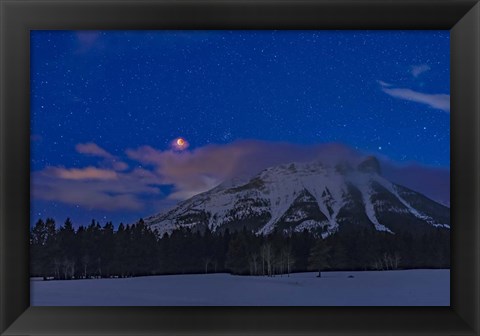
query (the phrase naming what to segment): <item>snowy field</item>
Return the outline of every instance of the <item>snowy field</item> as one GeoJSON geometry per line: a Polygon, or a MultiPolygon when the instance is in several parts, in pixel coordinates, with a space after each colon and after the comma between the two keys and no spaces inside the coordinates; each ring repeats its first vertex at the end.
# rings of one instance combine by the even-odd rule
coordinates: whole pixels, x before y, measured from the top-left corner
{"type": "Polygon", "coordinates": [[[226,274],[154,276],[120,279],[104,279],[57,281],[31,280],[31,303],[35,306],[450,306],[450,270],[407,270],[403,271],[334,272],[324,272],[322,278],[316,278],[316,273],[299,273],[288,276],[267,277],[253,276],[237,276],[226,274]]]}

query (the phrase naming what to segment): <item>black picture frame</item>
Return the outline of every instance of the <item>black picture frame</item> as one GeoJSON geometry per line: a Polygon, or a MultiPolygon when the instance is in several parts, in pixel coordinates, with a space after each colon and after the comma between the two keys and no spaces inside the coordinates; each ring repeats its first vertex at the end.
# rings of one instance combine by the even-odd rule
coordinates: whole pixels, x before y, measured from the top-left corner
{"type": "Polygon", "coordinates": [[[0,232],[0,331],[3,335],[87,335],[193,334],[200,335],[227,334],[316,335],[339,334],[479,335],[480,281],[479,225],[480,91],[480,3],[470,0],[402,0],[379,1],[373,0],[272,0],[268,1],[226,0],[156,0],[83,0],[0,0],[1,48],[1,71],[0,232]],[[154,29],[448,29],[451,33],[451,202],[452,228],[451,307],[222,307],[29,307],[29,277],[28,244],[30,189],[29,42],[29,31],[38,30],[154,29]]]}

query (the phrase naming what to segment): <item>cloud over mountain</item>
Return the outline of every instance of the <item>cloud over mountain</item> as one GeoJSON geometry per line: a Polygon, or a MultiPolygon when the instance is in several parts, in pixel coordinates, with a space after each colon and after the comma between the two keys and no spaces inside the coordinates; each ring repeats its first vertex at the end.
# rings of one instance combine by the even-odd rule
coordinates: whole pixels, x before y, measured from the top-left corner
{"type": "MultiPolygon", "coordinates": [[[[40,171],[32,172],[32,194],[34,198],[61,202],[96,209],[111,211],[123,210],[141,211],[153,203],[157,204],[163,200],[171,205],[173,201],[184,200],[199,193],[209,190],[226,180],[234,178],[249,178],[268,167],[294,162],[308,162],[318,160],[328,163],[345,162],[356,164],[362,160],[367,154],[338,143],[311,145],[245,140],[222,145],[208,145],[194,149],[180,152],[172,150],[160,150],[147,145],[125,150],[125,157],[116,157],[94,143],[77,145],[76,150],[82,155],[93,155],[99,157],[98,166],[76,167],[47,167],[40,171]],[[118,170],[114,163],[126,165],[118,170]]],[[[380,161],[385,176],[445,204],[449,204],[449,171],[416,165],[404,166],[384,158],[380,161]]]]}

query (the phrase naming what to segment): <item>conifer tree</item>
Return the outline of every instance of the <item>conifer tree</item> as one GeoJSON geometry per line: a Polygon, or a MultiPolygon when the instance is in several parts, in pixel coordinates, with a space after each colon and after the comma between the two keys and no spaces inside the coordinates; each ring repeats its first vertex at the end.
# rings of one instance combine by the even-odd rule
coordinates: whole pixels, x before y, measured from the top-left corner
{"type": "Polygon", "coordinates": [[[331,256],[330,257],[331,247],[326,244],[326,242],[321,239],[318,239],[311,251],[310,255],[309,262],[311,269],[318,270],[317,278],[322,276],[321,272],[325,270],[331,266],[330,260],[331,256]]]}

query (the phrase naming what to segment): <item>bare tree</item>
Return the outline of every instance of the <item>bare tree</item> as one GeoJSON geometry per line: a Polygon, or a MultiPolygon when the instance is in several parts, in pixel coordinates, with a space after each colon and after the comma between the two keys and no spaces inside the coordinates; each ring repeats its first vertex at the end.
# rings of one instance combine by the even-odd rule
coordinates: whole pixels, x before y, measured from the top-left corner
{"type": "Polygon", "coordinates": [[[271,243],[266,242],[262,247],[262,260],[263,258],[265,265],[266,263],[266,275],[271,276],[275,275],[274,274],[273,266],[274,258],[273,251],[271,243]]]}
{"type": "Polygon", "coordinates": [[[249,259],[250,273],[252,275],[258,275],[258,256],[256,253],[252,253],[254,254],[251,254],[249,259]]]}
{"type": "Polygon", "coordinates": [[[291,267],[293,264],[293,260],[291,252],[291,247],[288,245],[281,250],[280,255],[280,259],[279,270],[280,274],[284,274],[286,273],[289,277],[291,267]]]}
{"type": "Polygon", "coordinates": [[[60,268],[61,264],[59,259],[58,258],[54,258],[54,269],[55,279],[60,279],[60,268]]]}
{"type": "Polygon", "coordinates": [[[74,278],[75,272],[75,262],[74,260],[70,260],[69,265],[69,270],[70,274],[69,275],[71,279],[74,278]]]}
{"type": "Polygon", "coordinates": [[[205,257],[204,259],[203,257],[203,262],[205,266],[205,274],[209,273],[208,272],[208,267],[212,261],[211,257],[205,257]]]}
{"type": "Polygon", "coordinates": [[[389,270],[389,257],[387,253],[385,252],[383,256],[383,260],[384,266],[386,270],[389,270]]]}
{"type": "Polygon", "coordinates": [[[89,261],[89,257],[88,254],[86,254],[82,257],[82,261],[84,270],[84,278],[87,278],[87,270],[89,261]]]}
{"type": "Polygon", "coordinates": [[[102,265],[100,256],[97,260],[97,264],[98,276],[100,279],[102,276],[102,265]]]}
{"type": "Polygon", "coordinates": [[[64,279],[70,279],[74,278],[75,268],[75,262],[65,257],[62,264],[63,272],[64,279]]]}
{"type": "Polygon", "coordinates": [[[286,260],[287,274],[288,277],[291,272],[291,268],[294,264],[294,259],[291,252],[291,247],[289,246],[286,252],[286,260]]]}
{"type": "Polygon", "coordinates": [[[394,259],[393,258],[394,264],[395,269],[398,269],[401,259],[401,258],[398,252],[395,252],[394,259]]]}
{"type": "Polygon", "coordinates": [[[385,252],[381,258],[375,260],[372,264],[372,268],[376,270],[394,270],[398,269],[401,259],[401,258],[398,252],[397,252],[393,255],[389,253],[385,252]]]}
{"type": "Polygon", "coordinates": [[[372,264],[372,266],[371,264],[372,269],[377,270],[381,270],[382,268],[381,262],[379,260],[375,260],[372,264]]]}
{"type": "Polygon", "coordinates": [[[64,279],[68,279],[68,261],[66,257],[63,260],[62,264],[63,276],[64,279]]]}
{"type": "Polygon", "coordinates": [[[265,252],[263,246],[262,246],[261,250],[262,266],[262,275],[265,275],[265,261],[266,263],[265,252]]]}

